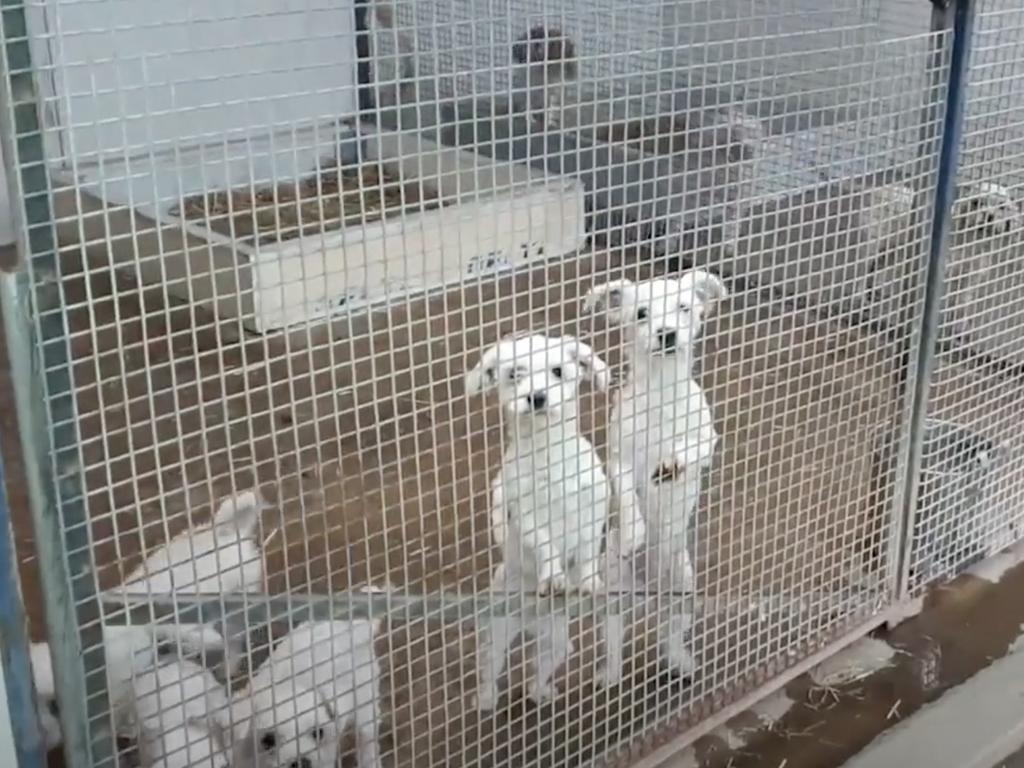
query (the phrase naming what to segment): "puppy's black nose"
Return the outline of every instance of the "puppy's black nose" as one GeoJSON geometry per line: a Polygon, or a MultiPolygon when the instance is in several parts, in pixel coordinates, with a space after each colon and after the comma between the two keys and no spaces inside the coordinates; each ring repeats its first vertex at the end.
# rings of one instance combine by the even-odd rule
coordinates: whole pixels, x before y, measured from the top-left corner
{"type": "Polygon", "coordinates": [[[677,342],[677,332],[672,329],[663,329],[658,332],[658,336],[662,349],[675,349],[677,342]]]}
{"type": "Polygon", "coordinates": [[[540,410],[544,408],[547,401],[546,393],[542,392],[534,392],[527,396],[527,400],[528,402],[534,410],[540,410]]]}

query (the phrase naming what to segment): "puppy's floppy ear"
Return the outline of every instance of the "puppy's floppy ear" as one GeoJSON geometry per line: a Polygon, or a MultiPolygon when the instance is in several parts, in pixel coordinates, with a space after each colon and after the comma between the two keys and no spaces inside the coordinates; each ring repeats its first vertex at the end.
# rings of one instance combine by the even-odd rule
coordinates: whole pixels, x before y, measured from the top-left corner
{"type": "Polygon", "coordinates": [[[635,286],[629,279],[621,279],[601,284],[595,285],[588,291],[584,298],[584,309],[589,312],[598,313],[605,313],[612,322],[619,322],[621,317],[621,310],[623,306],[632,296],[635,286]]]}
{"type": "Polygon", "coordinates": [[[486,350],[477,365],[468,372],[465,377],[465,388],[467,395],[475,395],[486,391],[496,386],[498,380],[497,369],[499,362],[499,351],[502,345],[499,343],[486,350]]]}
{"type": "Polygon", "coordinates": [[[709,304],[720,301],[728,297],[728,293],[721,279],[716,275],[708,271],[695,269],[684,274],[679,281],[681,286],[690,288],[702,303],[709,304]]]}
{"type": "Polygon", "coordinates": [[[607,391],[611,382],[610,370],[608,366],[599,356],[595,354],[590,346],[570,336],[564,336],[562,340],[564,347],[571,358],[575,360],[588,380],[601,391],[607,391]]]}

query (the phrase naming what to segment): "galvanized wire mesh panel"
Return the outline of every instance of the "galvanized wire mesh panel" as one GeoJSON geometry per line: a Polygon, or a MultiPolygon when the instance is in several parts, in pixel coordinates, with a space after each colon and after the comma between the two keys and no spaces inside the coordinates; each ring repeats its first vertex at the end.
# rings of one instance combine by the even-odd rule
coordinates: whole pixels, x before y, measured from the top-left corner
{"type": "Polygon", "coordinates": [[[805,2],[553,3],[261,3],[243,10],[66,0],[32,9],[33,74],[46,118],[44,175],[34,149],[14,152],[15,171],[34,170],[61,242],[51,270],[20,290],[38,303],[47,288],[69,360],[65,406],[75,427],[71,479],[80,481],[88,522],[75,527],[67,504],[61,522],[82,537],[65,555],[93,568],[83,579],[110,593],[101,638],[75,637],[104,656],[109,704],[97,697],[88,709],[94,764],[236,762],[326,766],[352,748],[360,765],[510,765],[616,761],[754,691],[807,655],[867,626],[895,597],[912,344],[920,308],[948,40],[912,14],[891,25],[877,3],[837,2],[826,12],[805,2]],[[104,756],[103,732],[124,737],[104,756]],[[212,593],[199,611],[187,593],[212,593]]]}
{"type": "Polygon", "coordinates": [[[954,208],[939,352],[929,411],[935,420],[926,439],[920,500],[911,557],[911,588],[920,591],[932,582],[953,577],[972,564],[1020,539],[1021,532],[1017,412],[1021,383],[1021,281],[1018,255],[1024,242],[1024,226],[1020,198],[1024,161],[1018,149],[1024,128],[1024,118],[1019,93],[1024,76],[1024,11],[1011,2],[979,2],[968,83],[958,202],[954,208]]]}

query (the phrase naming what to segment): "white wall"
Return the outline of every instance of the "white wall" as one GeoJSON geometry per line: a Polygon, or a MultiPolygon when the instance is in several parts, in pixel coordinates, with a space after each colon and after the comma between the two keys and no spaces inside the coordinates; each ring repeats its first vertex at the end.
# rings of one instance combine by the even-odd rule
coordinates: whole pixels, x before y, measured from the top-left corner
{"type": "Polygon", "coordinates": [[[56,96],[52,104],[62,124],[71,128],[63,149],[80,162],[97,151],[122,157],[263,133],[272,125],[293,125],[354,114],[356,106],[356,83],[353,0],[251,0],[211,3],[207,0],[102,0],[85,2],[46,4],[47,28],[58,31],[50,47],[55,62],[56,96]]]}

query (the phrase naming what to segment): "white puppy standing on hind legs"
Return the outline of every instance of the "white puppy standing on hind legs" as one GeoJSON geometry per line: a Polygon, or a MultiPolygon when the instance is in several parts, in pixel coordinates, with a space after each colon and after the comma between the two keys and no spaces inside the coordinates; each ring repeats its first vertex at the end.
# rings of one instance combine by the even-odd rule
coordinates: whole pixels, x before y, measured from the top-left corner
{"type": "MultiPolygon", "coordinates": [[[[500,591],[531,590],[540,595],[564,591],[596,592],[602,588],[600,547],[611,494],[600,458],[589,441],[580,434],[577,412],[577,389],[585,379],[604,391],[609,382],[607,365],[585,344],[571,337],[554,338],[531,335],[507,338],[487,350],[465,379],[469,396],[496,388],[506,417],[507,442],[500,471],[492,482],[491,533],[504,558],[491,579],[493,588],[500,591]]],[[[522,630],[533,634],[537,643],[534,674],[527,693],[535,702],[552,698],[556,692],[551,677],[571,652],[568,616],[551,614],[526,626],[521,619],[506,615],[483,620],[478,635],[477,706],[481,709],[493,709],[498,699],[498,684],[511,643],[522,630]]]]}
{"type": "MultiPolygon", "coordinates": [[[[616,394],[609,426],[609,474],[620,506],[618,538],[608,547],[627,565],[636,551],[645,551],[643,586],[692,594],[695,579],[688,546],[688,530],[700,493],[703,470],[709,466],[718,440],[707,399],[692,373],[693,344],[702,329],[704,312],[728,294],[718,277],[706,271],[693,270],[676,279],[658,278],[635,284],[625,279],[594,286],[584,299],[587,310],[603,313],[611,324],[623,329],[630,372],[626,385],[616,394]]],[[[659,637],[660,656],[679,676],[689,677],[695,669],[687,637],[693,620],[686,610],[675,610],[659,637]]],[[[611,615],[605,619],[606,662],[601,672],[602,681],[608,685],[620,680],[625,629],[622,616],[611,615]]],[[[624,579],[621,588],[633,587],[633,579],[624,579]]]]}

